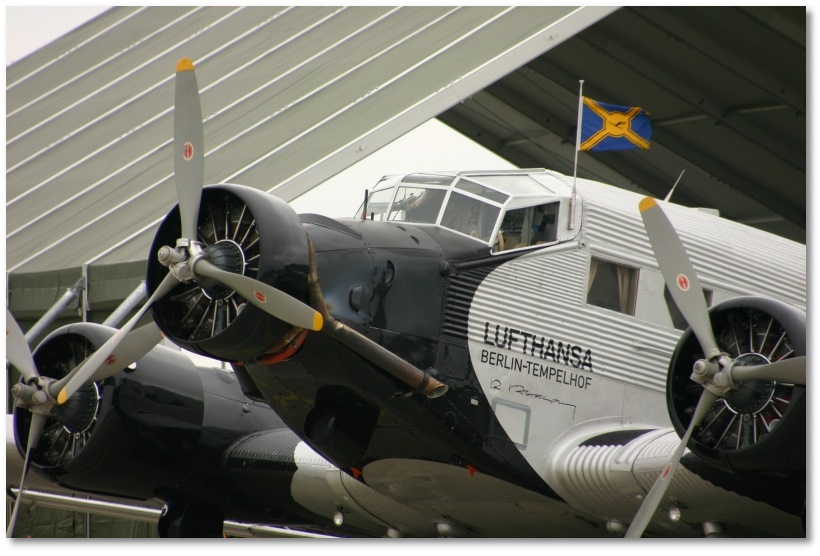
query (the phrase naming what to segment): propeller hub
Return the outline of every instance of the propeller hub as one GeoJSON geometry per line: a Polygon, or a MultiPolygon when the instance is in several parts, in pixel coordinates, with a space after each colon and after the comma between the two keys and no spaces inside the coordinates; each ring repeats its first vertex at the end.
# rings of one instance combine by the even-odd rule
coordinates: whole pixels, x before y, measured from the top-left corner
{"type": "MultiPolygon", "coordinates": [[[[203,252],[205,257],[211,264],[224,271],[242,275],[245,269],[246,263],[243,250],[235,241],[224,239],[206,247],[203,252]]],[[[236,293],[230,288],[211,278],[200,276],[196,280],[207,297],[214,300],[226,300],[236,293]]]]}
{"type": "MultiPolygon", "coordinates": [[[[729,391],[724,395],[726,405],[733,413],[748,415],[755,414],[764,408],[770,401],[775,390],[776,383],[772,381],[756,380],[748,380],[743,382],[736,388],[729,391]]],[[[770,362],[767,358],[758,353],[747,353],[735,358],[735,366],[751,366],[764,365],[770,362]]]]}

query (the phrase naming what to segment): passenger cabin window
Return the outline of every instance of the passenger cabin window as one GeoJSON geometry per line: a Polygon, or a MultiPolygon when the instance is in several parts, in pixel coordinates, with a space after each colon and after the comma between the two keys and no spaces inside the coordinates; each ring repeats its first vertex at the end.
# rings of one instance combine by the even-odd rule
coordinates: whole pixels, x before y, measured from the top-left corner
{"type": "Polygon", "coordinates": [[[592,257],[590,265],[588,288],[587,303],[596,306],[634,316],[635,310],[637,293],[638,271],[634,268],[592,257]]]}
{"type": "Polygon", "coordinates": [[[501,224],[496,250],[501,251],[553,242],[557,240],[557,222],[559,202],[553,202],[540,205],[510,210],[506,212],[501,224]]]}

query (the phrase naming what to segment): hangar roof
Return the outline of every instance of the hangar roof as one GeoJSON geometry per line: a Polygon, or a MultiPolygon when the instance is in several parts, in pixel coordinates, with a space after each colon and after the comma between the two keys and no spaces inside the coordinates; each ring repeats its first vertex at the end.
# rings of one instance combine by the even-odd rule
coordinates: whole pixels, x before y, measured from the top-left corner
{"type": "Polygon", "coordinates": [[[171,153],[173,67],[185,55],[196,62],[205,122],[207,183],[237,182],[263,189],[290,200],[434,116],[521,167],[546,167],[572,173],[579,80],[584,79],[584,94],[607,103],[644,106],[652,113],[654,132],[650,150],[580,155],[578,175],[663,197],[684,170],[673,199],[679,203],[718,208],[723,215],[805,242],[806,218],[806,11],[804,7],[523,7],[363,6],[145,7],[117,7],[7,68],[6,249],[10,305],[15,314],[41,315],[64,289],[82,276],[87,285],[87,308],[115,306],[144,277],[144,262],[155,227],[175,202],[171,153]]]}
{"type": "Polygon", "coordinates": [[[197,65],[206,140],[206,183],[241,183],[272,192],[289,201],[366,155],[368,151],[398,137],[543,52],[556,41],[545,33],[571,35],[607,12],[569,7],[281,7],[181,7],[115,7],[71,34],[7,69],[7,230],[8,268],[11,272],[41,271],[84,263],[101,264],[145,259],[157,222],[175,203],[170,143],[172,134],[174,71],[178,58],[190,57],[197,65]]]}
{"type": "Polygon", "coordinates": [[[684,205],[715,208],[725,217],[806,243],[806,7],[761,7],[659,6],[622,8],[442,114],[438,118],[521,167],[544,166],[571,175],[573,164],[579,83],[582,78],[584,95],[606,103],[643,107],[651,113],[653,132],[650,150],[579,154],[579,175],[664,198],[683,172],[671,200],[684,205]]]}

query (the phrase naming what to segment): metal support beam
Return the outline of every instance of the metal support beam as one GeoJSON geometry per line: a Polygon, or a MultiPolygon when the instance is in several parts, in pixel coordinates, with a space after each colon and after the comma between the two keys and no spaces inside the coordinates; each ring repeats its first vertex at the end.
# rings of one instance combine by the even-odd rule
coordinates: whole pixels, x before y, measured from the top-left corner
{"type": "Polygon", "coordinates": [[[143,280],[110,315],[104,320],[102,324],[108,326],[115,327],[135,308],[145,299],[147,294],[145,283],[143,280]]]}
{"type": "Polygon", "coordinates": [[[26,342],[31,345],[40,335],[57,317],[71,303],[78,297],[83,289],[84,280],[81,278],[70,288],[68,288],[61,298],[33,325],[25,335],[26,342]]]}

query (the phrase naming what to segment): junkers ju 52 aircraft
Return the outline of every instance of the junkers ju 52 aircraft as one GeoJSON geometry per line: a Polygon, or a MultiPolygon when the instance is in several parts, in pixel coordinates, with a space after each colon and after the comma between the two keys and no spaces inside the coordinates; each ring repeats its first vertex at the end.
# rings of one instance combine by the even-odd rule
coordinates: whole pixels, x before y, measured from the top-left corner
{"type": "Polygon", "coordinates": [[[17,447],[34,469],[66,488],[133,499],[161,498],[168,505],[159,527],[162,536],[220,535],[223,518],[328,528],[334,515],[346,534],[383,536],[600,537],[806,537],[806,376],[805,247],[702,211],[653,200],[602,184],[542,170],[405,175],[381,180],[353,219],[297,214],[283,201],[252,188],[228,184],[204,186],[202,120],[192,62],[185,58],[178,64],[174,135],[175,177],[179,203],[159,226],[147,267],[148,302],[120,331],[89,323],[67,326],[48,337],[31,356],[13,320],[9,323],[9,357],[23,377],[14,388],[17,447]],[[162,336],[191,352],[230,362],[234,373],[203,373],[178,352],[156,345],[162,336]],[[150,308],[152,322],[135,327],[150,308]]]}

